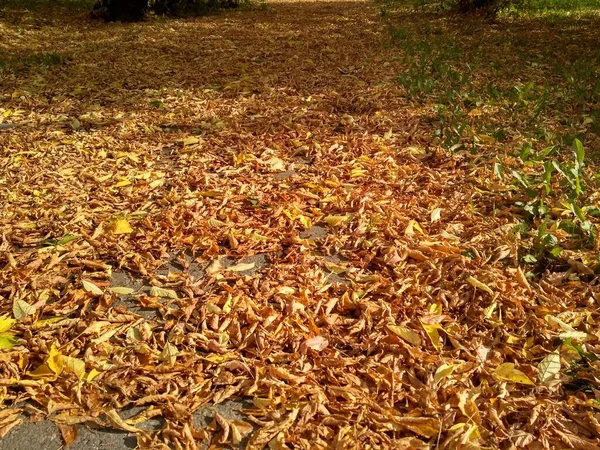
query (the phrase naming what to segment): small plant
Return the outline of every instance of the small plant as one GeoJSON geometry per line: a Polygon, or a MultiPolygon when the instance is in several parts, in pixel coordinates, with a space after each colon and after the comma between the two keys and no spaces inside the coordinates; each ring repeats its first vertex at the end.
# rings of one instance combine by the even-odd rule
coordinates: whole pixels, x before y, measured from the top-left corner
{"type": "MultiPolygon", "coordinates": [[[[597,207],[585,204],[585,193],[588,183],[585,177],[585,150],[580,140],[575,139],[572,145],[572,157],[563,163],[556,158],[558,146],[549,147],[536,154],[529,143],[522,147],[519,157],[525,166],[541,169],[531,174],[525,174],[517,170],[511,171],[515,187],[524,193],[528,200],[515,202],[515,206],[522,211],[524,222],[516,231],[528,233],[534,230],[535,234],[532,247],[523,258],[525,262],[534,263],[542,258],[556,258],[562,251],[562,246],[591,248],[597,237],[596,229],[589,217],[600,211],[597,207]],[[563,243],[560,242],[559,235],[563,235],[563,243]]],[[[497,165],[496,175],[501,173],[497,165]]]]}

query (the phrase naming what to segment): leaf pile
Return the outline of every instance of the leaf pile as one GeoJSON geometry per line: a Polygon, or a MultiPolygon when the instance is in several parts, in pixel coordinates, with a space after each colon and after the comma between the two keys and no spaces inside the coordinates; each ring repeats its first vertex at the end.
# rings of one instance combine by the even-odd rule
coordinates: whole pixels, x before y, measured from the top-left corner
{"type": "Polygon", "coordinates": [[[0,123],[15,125],[0,131],[0,308],[0,360],[1,436],[22,421],[12,406],[27,401],[58,426],[67,444],[75,439],[77,424],[90,423],[136,433],[140,447],[219,448],[246,443],[248,449],[325,448],[595,448],[599,445],[598,384],[598,287],[574,276],[549,272],[530,280],[522,269],[514,237],[515,215],[488,213],[493,207],[476,195],[480,178],[489,176],[490,167],[467,154],[449,154],[430,136],[427,111],[407,100],[395,77],[402,63],[394,58],[395,50],[381,45],[384,35],[374,6],[361,2],[273,2],[264,10],[238,11],[201,19],[103,25],[87,22],[82,13],[65,10],[37,24],[8,13],[0,28],[0,40],[13,58],[59,49],[71,59],[62,66],[0,73],[0,123]],[[217,413],[209,427],[194,426],[193,413],[231,399],[245,399],[244,420],[230,420],[217,413]],[[142,425],[155,416],[164,418],[164,427],[152,433],[142,425]],[[144,409],[128,420],[120,413],[133,405],[144,409]]]}

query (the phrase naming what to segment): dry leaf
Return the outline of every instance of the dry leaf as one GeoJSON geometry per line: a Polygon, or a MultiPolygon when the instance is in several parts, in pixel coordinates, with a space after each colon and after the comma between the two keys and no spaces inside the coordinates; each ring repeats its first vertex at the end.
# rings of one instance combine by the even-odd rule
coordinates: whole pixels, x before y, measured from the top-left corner
{"type": "Polygon", "coordinates": [[[13,314],[16,320],[21,320],[25,318],[30,315],[34,314],[36,310],[35,307],[22,300],[15,300],[13,304],[13,314]]]}
{"type": "Polygon", "coordinates": [[[498,378],[502,380],[509,381],[516,383],[528,385],[534,385],[533,381],[530,380],[528,376],[521,371],[515,368],[513,363],[503,363],[498,366],[495,370],[494,375],[498,378]]]}
{"type": "Polygon", "coordinates": [[[387,325],[387,329],[397,336],[401,338],[409,343],[420,347],[422,343],[420,336],[414,331],[408,328],[408,327],[392,325],[387,325]]]}
{"type": "Polygon", "coordinates": [[[93,282],[85,280],[82,280],[82,285],[84,289],[85,290],[95,295],[100,295],[100,296],[104,294],[102,290],[96,285],[93,282]]]}
{"type": "Polygon", "coordinates": [[[300,348],[300,352],[306,354],[309,349],[315,351],[319,352],[325,349],[329,345],[329,341],[325,338],[321,336],[317,336],[308,339],[301,344],[300,348]]]}
{"type": "Polygon", "coordinates": [[[109,231],[113,234],[118,235],[124,234],[128,234],[133,232],[132,228],[128,221],[124,219],[117,219],[112,222],[109,227],[109,231]]]}

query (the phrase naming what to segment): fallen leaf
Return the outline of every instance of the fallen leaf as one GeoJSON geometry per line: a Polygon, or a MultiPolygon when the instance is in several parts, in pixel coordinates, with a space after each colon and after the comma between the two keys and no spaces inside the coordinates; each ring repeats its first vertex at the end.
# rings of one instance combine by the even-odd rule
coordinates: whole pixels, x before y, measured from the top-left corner
{"type": "Polygon", "coordinates": [[[485,284],[481,282],[474,278],[474,277],[471,276],[467,278],[467,282],[474,287],[484,291],[488,293],[493,296],[494,294],[493,290],[485,284]]]}
{"type": "Polygon", "coordinates": [[[441,348],[440,341],[440,336],[438,331],[442,327],[438,324],[426,324],[422,322],[421,323],[422,326],[429,338],[432,344],[438,352],[441,348]]]}
{"type": "Polygon", "coordinates": [[[433,382],[434,385],[437,385],[442,379],[450,376],[458,366],[457,364],[442,364],[436,371],[434,375],[433,382]]]}
{"type": "Polygon", "coordinates": [[[110,232],[115,235],[128,234],[133,232],[132,227],[126,219],[117,219],[112,222],[109,227],[110,232]]]}
{"type": "Polygon", "coordinates": [[[498,366],[495,370],[494,375],[498,378],[502,380],[509,381],[516,383],[528,385],[535,385],[535,383],[525,374],[521,371],[515,368],[515,365],[512,363],[503,363],[498,366]]]}
{"type": "Polygon", "coordinates": [[[550,353],[539,363],[538,368],[538,378],[541,383],[545,383],[556,378],[556,377],[560,372],[561,368],[560,355],[558,351],[550,353]]]}
{"type": "Polygon", "coordinates": [[[8,331],[14,324],[16,320],[11,318],[7,315],[5,315],[0,317],[0,333],[8,331]]]}
{"type": "Polygon", "coordinates": [[[300,349],[300,353],[306,354],[309,349],[318,352],[324,350],[329,345],[329,341],[325,338],[321,336],[316,336],[306,340],[301,344],[300,349]]]}
{"type": "Polygon", "coordinates": [[[85,290],[95,295],[103,295],[104,293],[99,287],[92,282],[86,280],[82,280],[82,285],[84,289],[85,290]]]}
{"type": "Polygon", "coordinates": [[[77,438],[77,426],[64,424],[60,423],[55,423],[60,432],[64,442],[67,447],[71,445],[77,438]]]}
{"type": "Polygon", "coordinates": [[[19,343],[17,339],[11,334],[7,333],[3,333],[1,334],[0,335],[0,349],[10,349],[14,347],[19,343]]]}
{"type": "Polygon", "coordinates": [[[421,346],[422,342],[419,334],[407,327],[403,326],[391,325],[387,325],[387,329],[393,333],[407,342],[416,346],[421,346]]]}
{"type": "Polygon", "coordinates": [[[15,300],[13,304],[13,314],[16,320],[21,320],[30,315],[34,314],[36,310],[35,307],[22,300],[15,300]]]}
{"type": "Polygon", "coordinates": [[[152,286],[149,292],[149,295],[153,297],[159,297],[164,298],[179,299],[178,295],[174,290],[161,288],[160,287],[152,286]]]}

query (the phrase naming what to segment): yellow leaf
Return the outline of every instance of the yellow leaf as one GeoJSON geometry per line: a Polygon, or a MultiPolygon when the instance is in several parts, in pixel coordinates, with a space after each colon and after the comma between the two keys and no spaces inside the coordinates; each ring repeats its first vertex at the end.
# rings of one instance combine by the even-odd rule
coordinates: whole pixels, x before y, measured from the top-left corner
{"type": "Polygon", "coordinates": [[[538,368],[538,380],[542,383],[555,379],[560,372],[561,368],[560,354],[556,351],[549,354],[539,363],[538,368]]]}
{"type": "Polygon", "coordinates": [[[435,315],[441,315],[443,311],[442,306],[443,305],[439,302],[430,305],[428,309],[429,313],[435,315]]]}
{"type": "Polygon", "coordinates": [[[333,216],[328,216],[323,219],[327,224],[328,225],[334,227],[339,226],[348,221],[351,218],[347,215],[331,215],[333,216]]]}
{"type": "Polygon", "coordinates": [[[65,319],[65,317],[59,317],[61,316],[57,317],[54,317],[35,321],[32,325],[33,329],[40,329],[52,324],[57,323],[65,319]]]}
{"type": "Polygon", "coordinates": [[[299,214],[298,219],[305,229],[309,229],[312,227],[312,223],[310,218],[306,216],[302,215],[300,215],[299,214]]]}
{"type": "Polygon", "coordinates": [[[115,235],[132,233],[134,231],[133,230],[128,221],[124,219],[117,219],[111,223],[110,230],[115,235]]]}
{"type": "Polygon", "coordinates": [[[406,341],[412,344],[417,346],[421,346],[422,342],[420,336],[414,331],[408,328],[408,327],[392,325],[387,325],[387,329],[394,334],[406,341]]]}
{"type": "Polygon", "coordinates": [[[458,366],[458,364],[442,364],[435,372],[433,381],[434,385],[437,385],[442,379],[451,375],[458,366]]]}
{"type": "Polygon", "coordinates": [[[150,290],[149,294],[153,297],[157,297],[168,298],[177,299],[179,298],[177,294],[174,290],[161,288],[159,287],[153,286],[150,290]]]}
{"type": "Polygon", "coordinates": [[[494,312],[497,307],[497,302],[492,302],[492,304],[483,310],[485,318],[490,319],[494,312]]]}
{"type": "Polygon", "coordinates": [[[43,364],[39,366],[34,370],[26,374],[32,378],[37,379],[43,378],[41,379],[52,378],[56,378],[56,373],[52,370],[50,368],[47,364],[43,364]]]}
{"type": "Polygon", "coordinates": [[[493,296],[494,293],[492,289],[483,283],[472,277],[471,276],[467,278],[467,282],[474,287],[484,291],[488,293],[493,296]]]}
{"type": "Polygon", "coordinates": [[[526,374],[519,370],[515,368],[513,363],[503,363],[497,367],[494,373],[496,377],[502,380],[510,381],[516,383],[527,385],[534,385],[534,383],[526,374]]]}
{"type": "Polygon", "coordinates": [[[435,222],[440,220],[441,218],[441,208],[436,208],[431,211],[431,222],[435,222]]]}
{"type": "Polygon", "coordinates": [[[197,144],[201,141],[196,137],[192,136],[190,136],[183,141],[183,145],[186,146],[197,144]]]}
{"type": "Polygon", "coordinates": [[[33,306],[22,300],[15,300],[13,304],[13,314],[16,320],[20,320],[30,315],[34,314],[36,310],[33,306]]]}
{"type": "Polygon", "coordinates": [[[115,188],[127,186],[132,184],[130,180],[126,179],[125,179],[123,180],[122,180],[113,185],[113,187],[117,187],[115,188]]]}
{"type": "Polygon", "coordinates": [[[77,358],[66,356],[61,356],[63,371],[66,373],[72,373],[76,375],[80,379],[84,378],[85,372],[85,362],[82,360],[77,358]]]}
{"type": "Polygon", "coordinates": [[[90,373],[85,374],[83,378],[85,381],[89,382],[93,381],[96,377],[102,373],[102,372],[99,371],[95,369],[92,369],[88,372],[90,373]]]}
{"type": "Polygon", "coordinates": [[[103,291],[96,285],[90,281],[84,280],[82,280],[82,285],[84,289],[85,290],[95,295],[103,295],[103,291]]]}
{"type": "Polygon", "coordinates": [[[440,336],[438,331],[442,327],[438,324],[426,324],[422,322],[420,323],[427,334],[431,342],[435,349],[439,351],[441,347],[440,344],[440,336]]]}
{"type": "Polygon", "coordinates": [[[160,355],[160,359],[172,365],[175,363],[177,355],[178,355],[178,351],[177,347],[172,344],[168,342],[164,346],[163,350],[160,355]]]}
{"type": "Polygon", "coordinates": [[[424,235],[425,234],[419,223],[414,220],[410,220],[405,231],[405,235],[414,235],[416,230],[419,232],[424,235]]]}
{"type": "Polygon", "coordinates": [[[46,363],[49,368],[53,372],[57,375],[60,375],[63,369],[63,357],[60,353],[56,346],[52,344],[46,363]]]}
{"type": "Polygon", "coordinates": [[[0,333],[3,332],[8,331],[12,326],[15,323],[15,319],[10,318],[8,315],[5,315],[0,317],[0,333]]]}
{"type": "Polygon", "coordinates": [[[83,335],[94,334],[100,334],[104,328],[112,324],[110,323],[112,322],[104,321],[95,321],[90,324],[81,334],[83,335]]]}

